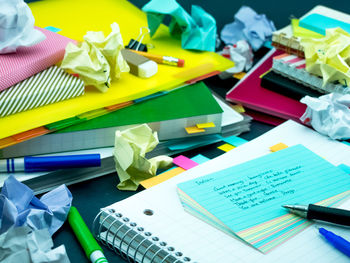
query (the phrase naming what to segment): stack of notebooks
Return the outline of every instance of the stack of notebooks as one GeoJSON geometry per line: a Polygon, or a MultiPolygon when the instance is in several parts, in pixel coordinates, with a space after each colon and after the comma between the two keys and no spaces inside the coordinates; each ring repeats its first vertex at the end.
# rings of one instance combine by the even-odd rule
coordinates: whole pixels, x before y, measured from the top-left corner
{"type": "Polygon", "coordinates": [[[322,78],[306,71],[306,66],[304,56],[304,51],[300,43],[300,38],[323,38],[325,34],[325,29],[338,26],[346,28],[347,23],[350,23],[350,15],[345,14],[323,6],[317,6],[306,14],[299,20],[293,19],[291,24],[284,28],[273,33],[273,46],[277,49],[273,49],[265,55],[257,65],[226,94],[226,99],[232,102],[239,103],[248,108],[252,117],[261,121],[276,125],[281,123],[287,119],[292,119],[298,121],[305,111],[306,106],[298,101],[305,96],[317,97],[332,92],[337,92],[345,94],[350,92],[349,87],[345,87],[338,83],[330,83],[324,84],[322,78]]]}
{"type": "MultiPolygon", "coordinates": [[[[161,25],[155,36],[147,42],[154,46],[151,52],[177,57],[185,60],[185,67],[179,67],[158,64],[158,74],[148,79],[139,78],[129,73],[122,74],[121,79],[112,82],[109,90],[105,94],[92,87],[84,87],[83,83],[77,76],[66,73],[58,66],[64,55],[66,43],[82,41],[87,31],[102,31],[106,37],[110,32],[110,24],[117,21],[125,44],[131,39],[136,38],[141,27],[147,27],[147,15],[126,0],[119,1],[107,0],[100,1],[98,6],[81,0],[73,1],[39,1],[28,4],[35,18],[37,28],[47,36],[46,40],[33,47],[32,51],[5,55],[1,55],[0,64],[0,78],[0,113],[0,126],[5,128],[0,130],[0,158],[9,158],[45,154],[61,154],[100,153],[102,157],[102,168],[73,169],[67,172],[55,171],[49,173],[17,174],[18,179],[26,182],[37,192],[46,191],[62,183],[69,184],[114,171],[112,152],[115,131],[124,129],[147,122],[159,135],[161,152],[167,152],[169,142],[183,139],[190,140],[196,137],[205,137],[217,134],[236,135],[249,130],[250,118],[238,114],[224,102],[213,95],[203,83],[193,81],[225,70],[233,66],[232,62],[213,52],[194,52],[182,49],[180,40],[170,37],[166,25],[161,25]],[[50,174],[69,174],[58,179],[56,175],[45,181],[43,177],[50,174]],[[62,12],[75,19],[62,19],[62,12]],[[85,13],[75,13],[83,5],[85,13]],[[93,14],[95,23],[91,23],[89,14],[93,14]],[[57,33],[44,29],[53,27],[57,33]],[[191,85],[185,83],[196,83],[191,85]]],[[[2,183],[8,174],[1,174],[2,183]]]]}

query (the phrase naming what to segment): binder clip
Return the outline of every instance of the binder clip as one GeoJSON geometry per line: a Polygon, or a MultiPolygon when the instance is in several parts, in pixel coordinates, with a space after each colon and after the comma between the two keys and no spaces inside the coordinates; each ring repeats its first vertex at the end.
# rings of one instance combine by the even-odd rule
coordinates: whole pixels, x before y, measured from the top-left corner
{"type": "Polygon", "coordinates": [[[144,44],[142,44],[142,41],[145,35],[150,33],[150,31],[148,27],[141,27],[140,30],[140,32],[137,38],[135,39],[131,39],[129,43],[125,48],[132,49],[134,50],[147,52],[147,46],[144,44]],[[142,32],[145,31],[142,29],[146,29],[146,32],[142,32]]]}

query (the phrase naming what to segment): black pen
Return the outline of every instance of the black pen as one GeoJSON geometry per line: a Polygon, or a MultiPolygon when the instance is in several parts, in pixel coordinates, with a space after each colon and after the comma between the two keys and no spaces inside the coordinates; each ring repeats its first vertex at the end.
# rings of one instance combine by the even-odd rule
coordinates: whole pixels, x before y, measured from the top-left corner
{"type": "Polygon", "coordinates": [[[337,224],[343,225],[350,226],[350,211],[342,209],[320,206],[312,204],[308,204],[310,205],[283,205],[283,207],[287,209],[292,213],[305,218],[310,219],[320,220],[337,224]]]}

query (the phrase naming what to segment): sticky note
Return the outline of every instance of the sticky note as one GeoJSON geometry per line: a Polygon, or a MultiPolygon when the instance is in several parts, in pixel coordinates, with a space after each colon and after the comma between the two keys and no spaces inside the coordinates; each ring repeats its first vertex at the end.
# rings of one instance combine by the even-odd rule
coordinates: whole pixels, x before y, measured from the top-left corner
{"type": "Polygon", "coordinates": [[[288,146],[286,144],[282,143],[278,143],[278,144],[271,146],[270,149],[271,152],[276,152],[283,149],[288,148],[288,146]]]}
{"type": "Polygon", "coordinates": [[[182,155],[176,156],[178,157],[173,158],[173,163],[178,166],[186,170],[190,169],[198,165],[199,164],[186,157],[182,155]]]}
{"type": "Polygon", "coordinates": [[[244,113],[245,111],[244,107],[240,104],[235,104],[237,105],[231,105],[231,109],[232,107],[236,112],[240,113],[244,113]]]}
{"type": "Polygon", "coordinates": [[[49,31],[57,33],[58,32],[62,30],[60,29],[52,26],[48,26],[44,28],[48,30],[49,30],[49,31]]]}
{"type": "Polygon", "coordinates": [[[244,139],[236,136],[231,136],[227,137],[222,137],[222,140],[225,141],[225,142],[237,147],[247,142],[248,141],[244,139]]]}
{"type": "Polygon", "coordinates": [[[198,128],[208,128],[215,127],[215,124],[212,122],[208,122],[210,123],[206,123],[196,124],[197,129],[198,128]]]}
{"type": "Polygon", "coordinates": [[[225,143],[227,144],[224,144],[218,147],[217,148],[225,152],[227,152],[237,147],[230,145],[232,144],[225,143]]]}
{"type": "Polygon", "coordinates": [[[205,132],[205,129],[201,128],[197,128],[196,126],[192,126],[190,127],[186,127],[185,129],[188,134],[192,134],[196,133],[205,132]]]}
{"type": "Polygon", "coordinates": [[[199,164],[201,164],[210,160],[210,159],[200,154],[197,155],[191,158],[191,160],[199,164]]]}
{"type": "Polygon", "coordinates": [[[152,187],[169,179],[185,171],[186,170],[180,167],[176,167],[176,168],[171,169],[154,177],[150,178],[140,182],[140,183],[143,187],[147,189],[152,187]]]}
{"type": "Polygon", "coordinates": [[[240,72],[238,73],[233,74],[233,77],[240,80],[241,79],[247,74],[244,72],[240,72]]]}

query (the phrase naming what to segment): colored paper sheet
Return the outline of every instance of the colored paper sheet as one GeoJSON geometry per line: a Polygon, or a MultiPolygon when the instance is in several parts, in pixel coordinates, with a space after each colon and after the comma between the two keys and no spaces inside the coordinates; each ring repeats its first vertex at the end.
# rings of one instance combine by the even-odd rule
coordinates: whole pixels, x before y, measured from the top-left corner
{"type": "Polygon", "coordinates": [[[225,141],[225,142],[237,147],[247,142],[248,142],[248,141],[242,138],[235,136],[230,136],[228,137],[222,137],[222,140],[225,141]]]}
{"type": "Polygon", "coordinates": [[[226,143],[227,144],[224,144],[218,147],[217,148],[225,152],[227,152],[235,148],[236,148],[236,147],[230,144],[226,143]]]}
{"type": "Polygon", "coordinates": [[[221,141],[221,136],[214,134],[215,135],[210,135],[204,136],[194,137],[190,139],[181,140],[177,140],[168,145],[168,148],[173,151],[180,150],[187,150],[200,147],[221,141]]]}
{"type": "Polygon", "coordinates": [[[349,166],[344,164],[340,164],[339,166],[338,164],[338,168],[342,169],[343,171],[349,174],[350,174],[350,167],[349,166]]]}
{"type": "Polygon", "coordinates": [[[204,123],[196,124],[196,127],[200,129],[202,128],[202,129],[215,127],[215,124],[211,122],[209,123],[204,123]]]}
{"type": "Polygon", "coordinates": [[[198,165],[199,164],[186,157],[182,155],[181,155],[174,158],[173,159],[173,163],[178,166],[186,170],[190,169],[198,165]]]}
{"type": "Polygon", "coordinates": [[[288,146],[286,144],[282,143],[278,143],[278,144],[271,146],[270,149],[271,152],[276,152],[283,149],[288,148],[288,146]]]}
{"type": "Polygon", "coordinates": [[[198,133],[205,132],[205,129],[199,128],[195,126],[190,126],[192,127],[185,127],[186,132],[189,134],[193,134],[198,133]]]}
{"type": "Polygon", "coordinates": [[[297,145],[261,157],[233,167],[189,181],[178,184],[178,192],[181,200],[186,210],[194,215],[199,214],[209,222],[227,233],[237,235],[254,247],[263,252],[267,252],[302,230],[310,223],[296,216],[290,215],[280,206],[287,203],[315,203],[323,201],[323,205],[331,206],[349,196],[350,178],[348,174],[301,145],[297,145]]]}
{"type": "MultiPolygon", "coordinates": [[[[169,29],[164,25],[160,25],[156,36],[150,40],[146,36],[143,42],[154,46],[154,53],[181,58],[185,60],[185,67],[170,67],[166,65],[159,65],[157,74],[154,78],[142,79],[128,73],[123,73],[120,80],[112,81],[110,89],[107,93],[101,93],[93,87],[87,87],[84,96],[35,109],[3,118],[0,122],[0,127],[8,127],[0,130],[0,138],[4,138],[18,133],[81,114],[88,111],[140,98],[158,92],[172,89],[181,85],[186,81],[217,70],[222,71],[234,66],[233,62],[213,52],[195,52],[182,49],[180,40],[169,36],[169,29]]],[[[118,22],[125,45],[132,38],[137,38],[141,27],[147,26],[147,15],[126,0],[100,0],[97,5],[94,1],[77,0],[73,1],[37,1],[29,4],[37,26],[44,27],[50,25],[62,29],[59,34],[81,42],[87,31],[102,31],[106,36],[110,31],[110,25],[114,22],[118,22]],[[63,14],[66,19],[61,19],[63,14]]]]}

